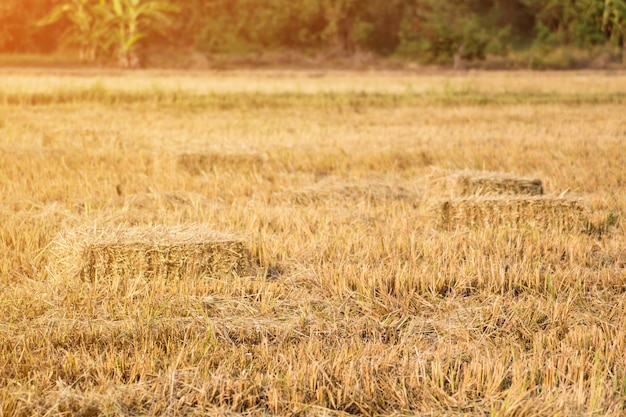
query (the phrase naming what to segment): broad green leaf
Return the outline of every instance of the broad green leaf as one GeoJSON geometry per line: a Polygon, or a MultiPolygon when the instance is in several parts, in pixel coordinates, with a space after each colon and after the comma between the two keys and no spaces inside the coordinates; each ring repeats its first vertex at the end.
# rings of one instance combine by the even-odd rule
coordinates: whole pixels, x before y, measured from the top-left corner
{"type": "Polygon", "coordinates": [[[136,35],[126,40],[125,40],[124,44],[128,50],[132,50],[132,47],[140,40],[146,36],[143,34],[136,34],[136,35]]]}
{"type": "Polygon", "coordinates": [[[69,4],[61,4],[53,9],[49,14],[37,22],[37,26],[44,26],[55,23],[63,17],[67,13],[72,11],[72,6],[69,4]]]}

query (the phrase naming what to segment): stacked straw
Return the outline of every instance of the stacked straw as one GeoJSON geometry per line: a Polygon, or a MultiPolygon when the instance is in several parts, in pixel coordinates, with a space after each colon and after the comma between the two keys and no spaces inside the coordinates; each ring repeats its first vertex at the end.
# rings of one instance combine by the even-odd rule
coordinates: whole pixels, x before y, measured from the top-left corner
{"type": "Polygon", "coordinates": [[[61,279],[79,279],[92,282],[109,279],[113,277],[132,278],[142,277],[147,279],[158,278],[190,278],[224,276],[228,275],[241,276],[251,275],[253,271],[250,252],[241,241],[231,236],[217,233],[203,227],[178,227],[149,226],[145,227],[120,228],[112,230],[77,230],[69,231],[61,235],[52,243],[49,270],[52,276],[61,279]]]}
{"type": "Polygon", "coordinates": [[[431,216],[437,229],[452,230],[462,227],[467,228],[491,228],[504,227],[517,229],[530,228],[546,229],[550,228],[565,231],[589,231],[591,227],[584,208],[579,200],[552,196],[544,196],[542,181],[537,179],[519,177],[509,174],[490,172],[463,171],[457,174],[449,176],[447,182],[454,197],[438,201],[431,208],[431,216]]]}
{"type": "Polygon", "coordinates": [[[445,200],[439,202],[435,207],[435,221],[437,228],[445,230],[453,230],[459,227],[503,227],[519,229],[524,228],[538,228],[542,229],[553,228],[566,231],[576,231],[580,232],[588,230],[589,224],[584,209],[579,200],[553,197],[510,197],[506,196],[492,197],[473,196],[471,197],[445,200]]]}

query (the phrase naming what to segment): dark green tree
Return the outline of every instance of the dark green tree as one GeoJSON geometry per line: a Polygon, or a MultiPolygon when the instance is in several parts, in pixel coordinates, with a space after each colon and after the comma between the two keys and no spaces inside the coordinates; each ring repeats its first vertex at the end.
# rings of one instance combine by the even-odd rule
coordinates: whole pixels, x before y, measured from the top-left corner
{"type": "Polygon", "coordinates": [[[415,0],[412,5],[408,8],[400,28],[400,41],[399,52],[414,56],[426,62],[446,62],[451,60],[455,57],[466,59],[483,59],[487,53],[501,51],[506,38],[510,32],[510,26],[498,24],[501,18],[497,2],[476,0],[451,0],[444,2],[436,0],[415,0]]]}
{"type": "Polygon", "coordinates": [[[595,16],[601,16],[601,19],[595,19],[596,26],[598,26],[608,39],[618,45],[622,48],[622,64],[626,68],[626,0],[584,0],[588,8],[588,15],[595,16]]]}
{"type": "Polygon", "coordinates": [[[540,48],[548,50],[558,45],[563,46],[575,46],[583,48],[604,42],[605,38],[600,31],[599,26],[594,23],[594,16],[585,0],[520,0],[532,12],[535,21],[534,34],[534,44],[540,48]]]}

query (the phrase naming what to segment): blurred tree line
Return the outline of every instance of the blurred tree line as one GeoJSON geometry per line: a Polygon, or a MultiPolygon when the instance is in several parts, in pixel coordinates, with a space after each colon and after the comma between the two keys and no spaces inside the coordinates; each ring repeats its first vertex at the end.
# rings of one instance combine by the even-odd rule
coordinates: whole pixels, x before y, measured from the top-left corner
{"type": "Polygon", "coordinates": [[[406,56],[426,63],[449,62],[455,59],[481,59],[488,55],[504,55],[515,50],[532,49],[539,52],[562,47],[589,48],[605,45],[619,46],[623,52],[623,62],[626,66],[626,0],[282,0],[0,0],[0,53],[48,53],[60,47],[71,47],[80,50],[82,59],[117,59],[121,65],[129,65],[137,51],[147,47],[175,46],[205,53],[247,54],[270,51],[298,51],[305,54],[323,53],[332,56],[347,56],[360,52],[368,52],[383,56],[406,56]]]}

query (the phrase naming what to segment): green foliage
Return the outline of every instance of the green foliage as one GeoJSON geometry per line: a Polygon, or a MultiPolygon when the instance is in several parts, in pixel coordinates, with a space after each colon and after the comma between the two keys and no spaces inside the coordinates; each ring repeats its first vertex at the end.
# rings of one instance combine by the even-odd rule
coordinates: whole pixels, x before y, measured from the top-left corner
{"type": "Polygon", "coordinates": [[[389,55],[394,53],[398,47],[400,40],[399,36],[401,24],[406,7],[408,3],[404,0],[371,0],[361,7],[359,16],[354,31],[356,41],[358,46],[363,49],[372,51],[381,55],[389,55]]]}
{"type": "Polygon", "coordinates": [[[147,36],[150,30],[157,30],[161,25],[167,26],[172,24],[171,14],[179,12],[179,8],[166,1],[153,0],[99,0],[98,9],[102,24],[108,28],[106,35],[106,43],[113,42],[119,66],[124,67],[138,67],[140,63],[136,51],[138,43],[147,36]]]}
{"type": "Polygon", "coordinates": [[[54,7],[51,12],[37,23],[41,26],[46,26],[64,19],[68,22],[68,27],[64,35],[65,43],[79,47],[81,60],[93,62],[101,55],[110,55],[113,50],[121,67],[134,67],[139,66],[136,50],[139,41],[146,37],[148,30],[163,25],[171,24],[170,14],[178,11],[177,7],[166,1],[152,0],[67,0],[54,7]]]}
{"type": "Polygon", "coordinates": [[[318,0],[195,0],[186,1],[180,0],[175,3],[181,7],[179,19],[186,24],[177,31],[178,37],[182,43],[192,46],[199,50],[212,53],[246,53],[285,48],[306,48],[319,42],[322,27],[321,18],[322,12],[318,0]]]}
{"type": "Polygon", "coordinates": [[[368,51],[381,55],[397,55],[416,58],[421,61],[446,63],[456,59],[470,60],[525,50],[532,51],[532,56],[545,56],[557,49],[585,49],[616,45],[624,47],[626,34],[626,0],[280,0],[0,0],[0,51],[28,52],[51,49],[56,44],[67,45],[78,49],[83,60],[116,60],[121,66],[135,66],[141,46],[170,44],[207,53],[245,54],[269,51],[297,50],[305,53],[318,52],[340,56],[348,56],[358,51],[368,51]]]}
{"type": "Polygon", "coordinates": [[[97,0],[70,0],[59,4],[46,16],[38,22],[38,26],[45,26],[58,22],[63,19],[67,20],[69,24],[63,35],[63,40],[65,44],[78,47],[80,52],[80,59],[86,61],[92,62],[96,60],[99,53],[109,48],[109,31],[97,0]]]}
{"type": "Polygon", "coordinates": [[[585,0],[582,2],[587,11],[586,15],[591,24],[604,35],[604,39],[608,38],[612,42],[622,47],[622,65],[626,67],[626,0],[585,0]]]}
{"type": "Polygon", "coordinates": [[[572,45],[583,48],[602,43],[605,39],[599,27],[594,22],[597,18],[596,13],[590,13],[589,0],[576,1],[560,0],[521,0],[530,9],[535,17],[535,36],[534,43],[536,48],[547,50],[560,45],[572,45]]]}
{"type": "Polygon", "coordinates": [[[510,32],[510,26],[498,26],[499,10],[482,5],[480,1],[454,0],[443,2],[435,0],[421,0],[413,9],[413,13],[406,16],[400,31],[400,52],[414,55],[424,61],[429,62],[439,62],[451,60],[456,53],[461,54],[462,58],[469,59],[483,59],[488,52],[497,53],[504,51],[503,43],[510,32]]]}
{"type": "Polygon", "coordinates": [[[626,0],[605,0],[602,16],[602,28],[604,32],[609,32],[612,39],[618,39],[626,49],[626,40],[624,39],[626,36],[626,0]]]}

